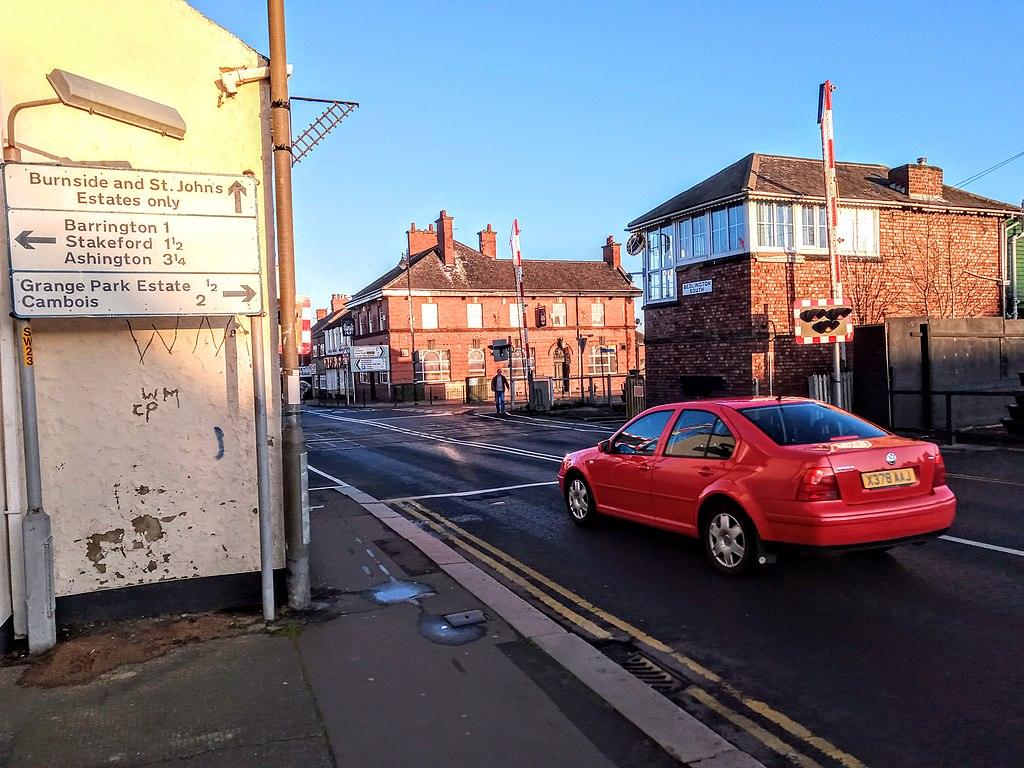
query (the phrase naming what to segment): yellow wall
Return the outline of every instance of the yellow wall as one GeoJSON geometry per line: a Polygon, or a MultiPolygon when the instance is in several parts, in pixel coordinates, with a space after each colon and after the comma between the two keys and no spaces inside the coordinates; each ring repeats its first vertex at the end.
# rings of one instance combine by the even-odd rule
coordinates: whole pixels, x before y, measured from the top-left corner
{"type": "MultiPolygon", "coordinates": [[[[44,506],[53,520],[57,596],[177,579],[253,571],[259,568],[257,504],[249,319],[211,318],[34,320],[44,506]],[[133,411],[144,390],[161,392],[160,408],[146,421],[133,411]],[[223,431],[224,455],[219,460],[215,427],[223,431]],[[178,395],[163,399],[165,388],[178,395]]],[[[266,231],[272,222],[267,83],[243,85],[236,96],[226,97],[215,84],[223,68],[264,65],[257,53],[179,0],[0,0],[0,110],[5,118],[11,104],[53,96],[45,74],[57,67],[177,108],[188,126],[183,142],[59,105],[23,111],[16,125],[17,143],[82,162],[125,161],[135,168],[231,174],[253,171],[264,196],[258,220],[263,258],[267,255],[266,231]]],[[[275,525],[280,532],[280,419],[276,377],[271,371],[267,383],[270,404],[275,525]]],[[[267,367],[276,371],[277,334],[264,317],[267,367]]],[[[276,306],[276,293],[265,277],[275,272],[264,262],[264,307],[276,306]]],[[[54,162],[48,156],[25,149],[23,162],[54,162]]],[[[0,301],[10,307],[5,259],[0,301]]],[[[9,353],[0,365],[14,365],[9,353]]],[[[279,542],[278,566],[284,564],[279,542]]]]}

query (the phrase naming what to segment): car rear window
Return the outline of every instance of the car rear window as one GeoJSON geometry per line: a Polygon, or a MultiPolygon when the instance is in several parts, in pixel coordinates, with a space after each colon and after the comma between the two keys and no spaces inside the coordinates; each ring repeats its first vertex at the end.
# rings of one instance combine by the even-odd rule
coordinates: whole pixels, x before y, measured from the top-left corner
{"type": "Polygon", "coordinates": [[[853,415],[830,408],[818,403],[808,402],[792,403],[739,409],[739,412],[776,443],[785,446],[829,442],[842,439],[864,439],[885,436],[885,432],[853,415]]]}

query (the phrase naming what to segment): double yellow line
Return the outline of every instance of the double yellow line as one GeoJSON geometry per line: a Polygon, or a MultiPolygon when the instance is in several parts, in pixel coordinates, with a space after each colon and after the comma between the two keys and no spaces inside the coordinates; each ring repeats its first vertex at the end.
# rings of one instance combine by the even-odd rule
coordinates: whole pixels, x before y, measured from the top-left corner
{"type": "MultiPolygon", "coordinates": [[[[604,626],[611,627],[627,634],[637,643],[672,659],[702,681],[710,684],[742,705],[745,709],[770,722],[799,741],[846,768],[867,768],[862,762],[765,703],[748,696],[703,665],[620,618],[601,609],[574,592],[414,500],[394,501],[394,505],[533,597],[590,637],[599,640],[609,640],[613,636],[604,626]]],[[[774,752],[805,768],[823,768],[820,764],[744,715],[725,704],[711,693],[698,685],[691,685],[683,691],[689,697],[741,728],[774,752]]]]}

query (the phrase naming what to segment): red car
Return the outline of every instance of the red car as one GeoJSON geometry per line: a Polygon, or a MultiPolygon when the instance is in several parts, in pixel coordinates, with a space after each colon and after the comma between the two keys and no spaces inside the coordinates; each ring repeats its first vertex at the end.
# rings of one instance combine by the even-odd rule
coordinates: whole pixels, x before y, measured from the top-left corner
{"type": "Polygon", "coordinates": [[[566,455],[558,474],[569,514],[576,524],[587,524],[600,512],[699,537],[713,566],[723,573],[739,573],[771,559],[772,544],[835,549],[885,548],[941,534],[952,525],[957,500],[947,486],[944,462],[937,445],[894,435],[836,407],[803,398],[746,397],[678,403],[656,407],[643,412],[598,446],[566,455]]]}

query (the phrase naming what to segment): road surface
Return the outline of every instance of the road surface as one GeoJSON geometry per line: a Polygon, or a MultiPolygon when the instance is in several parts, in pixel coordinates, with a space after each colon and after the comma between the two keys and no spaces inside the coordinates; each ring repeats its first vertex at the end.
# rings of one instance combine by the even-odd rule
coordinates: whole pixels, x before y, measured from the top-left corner
{"type": "Polygon", "coordinates": [[[313,487],[332,485],[332,477],[358,487],[436,533],[536,605],[616,658],[647,667],[650,677],[674,701],[769,766],[956,768],[1024,764],[1024,452],[973,448],[945,451],[951,486],[960,500],[958,518],[947,539],[895,550],[888,555],[790,556],[748,578],[731,579],[712,572],[695,540],[608,518],[583,530],[570,523],[554,478],[562,455],[611,435],[618,423],[494,416],[485,409],[434,407],[398,409],[307,409],[304,419],[313,487]]]}

